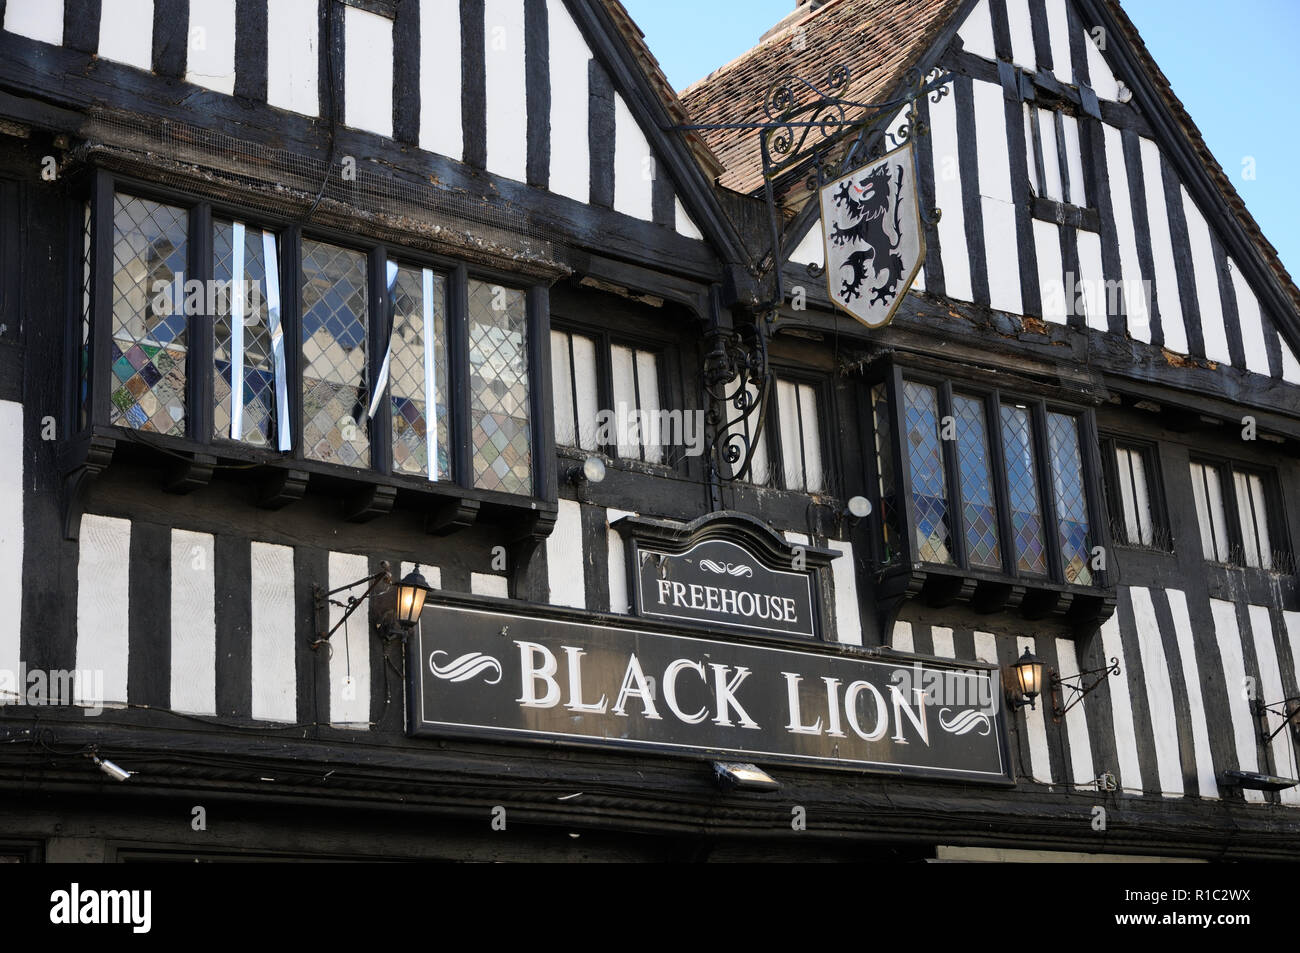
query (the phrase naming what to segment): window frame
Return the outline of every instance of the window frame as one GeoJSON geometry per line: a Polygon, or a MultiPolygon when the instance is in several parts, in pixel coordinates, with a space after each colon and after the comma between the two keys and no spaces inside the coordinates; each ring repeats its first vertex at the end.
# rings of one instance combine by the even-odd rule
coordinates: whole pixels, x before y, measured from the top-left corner
{"type": "Polygon", "coordinates": [[[1027,95],[1024,91],[1028,77],[1022,74],[1021,93],[1022,121],[1029,120],[1029,137],[1026,142],[1027,152],[1027,184],[1032,218],[1100,233],[1100,218],[1096,203],[1096,189],[1095,176],[1085,164],[1088,156],[1086,116],[1077,104],[1067,98],[1055,95],[1037,84],[1027,85],[1033,91],[1027,95]],[[1047,195],[1042,125],[1038,110],[1050,112],[1053,118],[1052,138],[1055,142],[1062,192],[1061,200],[1047,195]],[[1084,181],[1072,184],[1064,125],[1066,115],[1074,119],[1080,144],[1080,171],[1084,181]],[[1081,205],[1074,201],[1081,188],[1089,204],[1081,205]]]}
{"type": "Polygon", "coordinates": [[[836,470],[832,459],[827,430],[822,421],[834,419],[829,400],[828,382],[825,377],[802,369],[786,366],[774,366],[771,391],[765,422],[765,436],[769,473],[768,485],[787,492],[819,496],[836,496],[833,487],[836,470]],[[803,430],[800,426],[801,469],[805,487],[788,486],[785,468],[786,450],[781,435],[781,412],[778,395],[778,384],[783,381],[797,386],[808,386],[813,390],[822,413],[816,417],[817,433],[822,465],[822,485],[820,489],[807,489],[806,455],[803,451],[803,430]]]}
{"type": "MultiPolygon", "coordinates": [[[[676,370],[673,348],[662,340],[656,341],[650,336],[622,330],[612,331],[605,327],[577,319],[553,316],[549,331],[567,334],[570,340],[569,368],[572,388],[575,372],[572,357],[572,335],[592,339],[595,352],[597,384],[596,390],[597,410],[615,409],[613,387],[613,347],[618,346],[629,348],[635,352],[653,354],[656,359],[656,384],[661,410],[677,410],[678,399],[669,390],[668,385],[676,370]],[[674,363],[673,374],[668,367],[670,362],[674,363]]],[[[675,471],[680,464],[672,460],[668,445],[661,445],[663,459],[659,463],[645,460],[645,443],[640,443],[637,457],[626,457],[619,454],[617,444],[598,444],[594,449],[584,449],[579,444],[563,445],[555,442],[557,452],[585,454],[597,453],[610,460],[675,471]]],[[[576,413],[576,392],[571,389],[572,409],[576,413]]],[[[580,422],[575,419],[575,437],[580,438],[580,422]]],[[[634,363],[634,379],[640,380],[634,363]]],[[[551,370],[549,363],[546,372],[550,376],[551,370]]],[[[640,394],[638,388],[637,397],[639,409],[640,394]]]]}
{"type": "Polygon", "coordinates": [[[1065,414],[1076,419],[1083,487],[1089,520],[1090,549],[1109,550],[1111,544],[1103,493],[1095,416],[1091,408],[1074,405],[1049,396],[1029,396],[1023,392],[993,387],[929,368],[893,363],[883,373],[865,380],[866,410],[863,427],[871,435],[866,456],[869,486],[878,490],[880,474],[870,393],[872,385],[885,383],[889,414],[895,509],[903,524],[894,528],[898,551],[892,562],[884,563],[885,527],[881,505],[873,507],[871,541],[880,569],[913,570],[965,576],[975,580],[1011,582],[1033,587],[1048,587],[1095,594],[1112,587],[1110,569],[1094,570],[1092,582],[1086,585],[1066,581],[1059,532],[1060,523],[1054,485],[1047,425],[1049,413],[1065,414]],[[921,562],[917,556],[916,517],[910,455],[907,451],[903,384],[908,381],[937,389],[937,422],[952,414],[953,393],[982,400],[997,518],[1001,567],[997,570],[970,564],[958,454],[957,440],[940,440],[948,498],[950,563],[921,562]],[[1020,571],[1015,547],[1000,407],[1007,404],[1023,404],[1031,412],[1036,484],[1047,559],[1047,574],[1020,571]]]}
{"type": "Polygon", "coordinates": [[[1168,554],[1174,551],[1167,501],[1158,444],[1104,432],[1101,436],[1102,473],[1108,516],[1108,525],[1112,541],[1117,546],[1151,552],[1168,554]],[[1120,448],[1142,457],[1152,528],[1152,543],[1147,543],[1128,539],[1116,452],[1120,448]]]}
{"type": "MultiPolygon", "coordinates": [[[[286,215],[241,207],[237,202],[187,192],[98,168],[76,206],[68,230],[76,268],[69,268],[69,322],[65,432],[77,434],[83,444],[97,436],[167,446],[163,453],[210,461],[235,460],[372,486],[386,484],[435,496],[478,499],[531,510],[537,500],[554,503],[557,484],[548,461],[553,459],[549,342],[549,290],[535,279],[333,227],[299,223],[286,215]],[[213,323],[210,315],[187,315],[185,435],[168,436],[109,423],[111,371],[114,199],[119,193],[187,210],[189,233],[186,280],[213,278],[212,230],[215,217],[276,233],[291,439],[291,451],[213,437],[213,323]],[[366,378],[370,387],[377,380],[389,342],[392,324],[385,279],[387,262],[439,272],[446,280],[451,478],[437,481],[392,471],[391,382],[386,382],[376,415],[365,420],[370,443],[370,466],[360,467],[309,458],[303,441],[302,246],[304,237],[357,251],[366,256],[368,312],[366,378]],[[475,279],[517,290],[524,295],[526,319],[531,493],[478,488],[474,482],[469,353],[468,286],[475,279]],[[83,209],[90,206],[90,279],[86,416],[81,419],[83,209]]],[[[383,493],[391,507],[394,491],[383,493]]]]}
{"type": "Polygon", "coordinates": [[[823,422],[833,424],[836,417],[831,401],[833,390],[825,376],[801,367],[774,362],[770,364],[771,380],[761,431],[754,431],[758,435],[752,438],[755,444],[761,442],[765,453],[767,468],[767,480],[755,481],[750,475],[739,483],[752,487],[808,496],[829,497],[837,496],[838,466],[835,449],[828,439],[828,428],[823,422]],[[822,464],[822,487],[813,491],[806,488],[807,479],[806,462],[801,466],[805,484],[804,488],[788,486],[785,471],[785,450],[781,434],[781,413],[778,394],[778,383],[782,382],[811,387],[822,410],[817,419],[817,434],[822,464]]]}
{"type": "MultiPolygon", "coordinates": [[[[1281,484],[1277,471],[1273,468],[1238,462],[1211,454],[1189,453],[1189,479],[1192,479],[1190,465],[1200,465],[1214,469],[1218,473],[1225,521],[1227,529],[1228,558],[1224,560],[1209,559],[1202,553],[1202,559],[1209,564],[1257,572],[1290,575],[1295,573],[1295,558],[1288,529],[1281,484]],[[1269,535],[1269,566],[1250,566],[1246,557],[1242,518],[1237,498],[1235,477],[1239,474],[1260,477],[1267,512],[1265,524],[1269,535]]],[[[1201,514],[1197,510],[1193,493],[1192,502],[1199,534],[1201,527],[1201,514]]]]}

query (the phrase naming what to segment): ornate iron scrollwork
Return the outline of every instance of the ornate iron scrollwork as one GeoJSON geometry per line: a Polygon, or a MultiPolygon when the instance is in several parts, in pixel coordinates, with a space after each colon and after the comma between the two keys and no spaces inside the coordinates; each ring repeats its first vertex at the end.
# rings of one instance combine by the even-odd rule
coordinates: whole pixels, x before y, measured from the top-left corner
{"type": "MultiPolygon", "coordinates": [[[[772,82],[764,95],[762,122],[695,124],[673,127],[679,130],[741,129],[758,131],[771,246],[756,262],[747,263],[760,280],[770,279],[770,293],[755,310],[755,321],[734,331],[715,330],[705,362],[703,385],[713,404],[706,415],[712,437],[708,445],[712,481],[745,479],[751,471],[754,451],[763,427],[773,378],[767,362],[767,340],[785,297],[782,269],[792,249],[782,245],[784,217],[777,201],[775,181],[811,164],[805,185],[811,192],[869,160],[869,145],[879,154],[882,139],[892,140],[891,149],[929,131],[921,121],[916,101],[927,94],[934,103],[949,93],[950,75],[935,69],[926,74],[914,67],[905,74],[904,95],[880,103],[861,102],[844,97],[853,75],[843,64],[830,68],[820,86],[789,73],[772,82]],[[908,105],[907,121],[892,133],[879,127],[908,105]],[[809,144],[814,130],[821,136],[809,144]]],[[[938,221],[939,209],[921,209],[921,217],[928,226],[938,221]]],[[[819,277],[824,269],[811,263],[806,269],[810,277],[819,277]]]]}

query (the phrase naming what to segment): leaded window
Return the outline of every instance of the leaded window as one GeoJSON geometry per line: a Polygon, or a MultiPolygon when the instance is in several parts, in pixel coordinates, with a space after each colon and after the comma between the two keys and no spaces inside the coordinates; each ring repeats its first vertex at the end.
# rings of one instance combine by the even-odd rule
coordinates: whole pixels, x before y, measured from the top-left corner
{"type": "MultiPolygon", "coordinates": [[[[94,178],[73,247],[84,256],[73,280],[83,305],[68,323],[80,342],[80,367],[68,374],[69,421],[82,429],[124,427],[185,439],[183,444],[157,450],[173,459],[202,451],[201,470],[179,472],[190,487],[218,467],[294,462],[297,473],[370,471],[414,490],[432,483],[522,496],[537,492],[533,324],[546,327],[545,293],[473,275],[466,267],[417,252],[304,233],[295,223],[252,221],[233,209],[128,185],[101,171],[94,178]]],[[[635,351],[635,375],[656,378],[655,387],[636,386],[637,405],[657,412],[657,357],[635,351]]],[[[329,479],[320,485],[344,488],[347,483],[329,479]]],[[[366,493],[352,494],[364,509],[366,493]]]]}
{"type": "Polygon", "coordinates": [[[1091,584],[1090,555],[1090,528],[1076,417],[1060,413],[1048,413],[1048,434],[1061,556],[1066,581],[1082,585],[1091,584]]]}
{"type": "Polygon", "coordinates": [[[1002,567],[995,491],[983,400],[962,395],[953,395],[953,408],[958,464],[962,497],[964,528],[968,558],[971,565],[994,569],[1002,567]]]}
{"type": "Polygon", "coordinates": [[[303,364],[302,396],[305,455],[310,459],[366,467],[370,461],[370,439],[366,422],[369,393],[367,378],[367,339],[369,323],[366,256],[362,252],[310,239],[303,239],[301,344],[303,364]]]}
{"type": "Polygon", "coordinates": [[[392,459],[393,471],[435,480],[449,480],[451,473],[448,354],[445,277],[428,268],[407,267],[390,262],[388,287],[392,325],[389,354],[389,380],[392,459]]]}
{"type": "Polygon", "coordinates": [[[469,337],[471,389],[471,418],[474,486],[515,493],[532,493],[531,442],[524,292],[473,279],[469,289],[469,337]]]}
{"type": "Polygon", "coordinates": [[[1013,538],[1017,568],[1025,573],[1044,574],[1047,568],[1046,550],[1034,453],[1033,426],[1028,409],[1022,405],[1002,404],[1001,418],[1007,480],[1010,500],[1013,538]]]}
{"type": "Polygon", "coordinates": [[[113,202],[113,273],[110,423],[163,434],[181,436],[185,434],[187,330],[184,277],[187,268],[189,217],[187,210],[138,197],[118,194],[113,202]]]}
{"type": "Polygon", "coordinates": [[[282,343],[278,356],[272,340],[283,335],[279,324],[277,235],[241,222],[216,219],[213,226],[213,277],[217,284],[217,310],[213,317],[214,349],[214,437],[242,441],[258,446],[272,446],[277,434],[277,424],[286,414],[277,411],[277,374],[284,375],[282,343]]]}
{"type": "Polygon", "coordinates": [[[908,381],[904,384],[905,401],[906,443],[910,466],[917,557],[924,562],[949,563],[953,561],[950,549],[951,532],[945,467],[940,443],[938,397],[936,388],[908,381]]]}
{"type": "Polygon", "coordinates": [[[980,389],[974,384],[955,384],[895,366],[883,372],[885,379],[870,384],[871,416],[874,433],[880,565],[900,563],[950,574],[969,574],[995,583],[996,577],[1015,577],[1040,587],[1099,585],[1092,552],[1102,542],[1095,529],[1102,506],[1097,463],[1088,450],[1092,424],[1088,412],[980,389]]]}

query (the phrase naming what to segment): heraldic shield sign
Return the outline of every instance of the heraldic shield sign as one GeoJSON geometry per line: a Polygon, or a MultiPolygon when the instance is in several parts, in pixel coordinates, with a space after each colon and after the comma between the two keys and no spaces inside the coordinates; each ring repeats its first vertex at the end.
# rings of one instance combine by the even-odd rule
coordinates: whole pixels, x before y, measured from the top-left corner
{"type": "Polygon", "coordinates": [[[830,301],[869,328],[881,328],[889,323],[924,261],[925,243],[919,208],[911,142],[821,188],[820,198],[825,247],[825,273],[830,301]]]}

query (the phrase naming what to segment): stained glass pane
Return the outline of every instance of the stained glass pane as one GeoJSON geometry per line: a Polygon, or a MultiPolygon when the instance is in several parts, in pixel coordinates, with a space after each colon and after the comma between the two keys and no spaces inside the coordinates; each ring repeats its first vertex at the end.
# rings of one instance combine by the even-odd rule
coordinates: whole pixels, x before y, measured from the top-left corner
{"type": "Polygon", "coordinates": [[[516,493],[532,493],[528,366],[527,361],[527,324],[524,292],[472,279],[469,283],[469,351],[474,482],[476,487],[516,493]]]}
{"type": "Polygon", "coordinates": [[[1057,413],[1048,413],[1048,437],[1060,546],[1066,582],[1081,585],[1092,585],[1092,572],[1089,564],[1090,548],[1088,511],[1083,479],[1077,420],[1073,416],[1057,413]]]}
{"type": "Polygon", "coordinates": [[[995,569],[1001,568],[1001,554],[998,536],[998,522],[989,453],[983,400],[954,394],[953,403],[957,456],[960,475],[963,513],[968,560],[970,565],[995,569]]]}
{"type": "Polygon", "coordinates": [[[213,276],[218,288],[214,318],[214,437],[232,439],[232,364],[240,367],[242,375],[242,416],[238,439],[259,446],[271,445],[274,437],[276,393],[270,328],[267,315],[266,260],[262,229],[243,226],[242,274],[235,275],[234,222],[213,220],[213,276]],[[235,295],[243,283],[242,356],[231,353],[234,339],[231,324],[235,295]]]}
{"type": "Polygon", "coordinates": [[[885,562],[890,564],[899,554],[897,501],[895,483],[891,409],[886,385],[882,383],[872,387],[872,400],[877,460],[885,562]]]}
{"type": "Polygon", "coordinates": [[[114,196],[113,307],[110,390],[110,423],[170,435],[184,435],[186,328],[183,288],[174,287],[175,279],[186,271],[188,246],[188,211],[128,195],[114,196]]]}
{"type": "Polygon", "coordinates": [[[424,269],[399,267],[390,292],[393,321],[390,363],[390,388],[393,472],[429,477],[431,459],[434,479],[447,479],[450,475],[446,306],[445,278],[424,269]],[[432,345],[426,340],[425,311],[427,290],[432,345]],[[433,427],[430,433],[429,393],[433,396],[433,427]]]}
{"type": "Polygon", "coordinates": [[[302,333],[303,387],[303,444],[307,458],[362,467],[369,467],[370,453],[367,425],[368,393],[366,342],[368,324],[367,265],[365,254],[308,239],[303,239],[303,310],[302,333]]]}
{"type": "Polygon", "coordinates": [[[950,547],[951,534],[947,487],[938,428],[938,400],[935,388],[911,382],[904,382],[906,440],[910,463],[913,503],[915,509],[917,558],[923,562],[948,563],[953,562],[950,547]]]}
{"type": "Polygon", "coordinates": [[[1028,408],[1004,404],[1001,409],[1001,422],[1011,510],[1013,535],[1018,569],[1025,573],[1045,574],[1047,570],[1045,543],[1038,492],[1033,448],[1032,425],[1028,408]]]}

